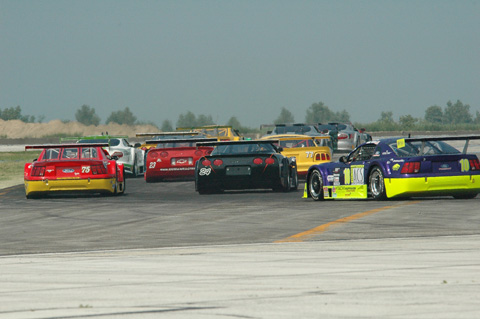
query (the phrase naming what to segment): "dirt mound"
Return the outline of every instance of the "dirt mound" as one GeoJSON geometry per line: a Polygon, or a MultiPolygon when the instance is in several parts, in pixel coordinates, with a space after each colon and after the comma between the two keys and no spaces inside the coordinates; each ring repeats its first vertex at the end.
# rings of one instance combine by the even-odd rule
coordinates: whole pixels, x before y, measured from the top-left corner
{"type": "Polygon", "coordinates": [[[121,125],[114,123],[95,126],[93,125],[87,126],[75,121],[65,123],[59,120],[53,120],[47,123],[25,123],[19,120],[13,120],[5,121],[0,119],[0,137],[9,139],[28,138],[42,138],[62,135],[67,136],[99,135],[103,133],[107,133],[111,135],[124,135],[132,138],[135,137],[136,133],[153,132],[159,132],[158,128],[152,125],[121,125]]]}

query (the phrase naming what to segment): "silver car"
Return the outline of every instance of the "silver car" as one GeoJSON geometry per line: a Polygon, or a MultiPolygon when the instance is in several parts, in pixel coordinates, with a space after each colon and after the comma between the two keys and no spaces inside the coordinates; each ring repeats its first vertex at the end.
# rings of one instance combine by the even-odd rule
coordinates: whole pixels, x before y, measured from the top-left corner
{"type": "Polygon", "coordinates": [[[342,123],[330,122],[329,125],[336,125],[338,132],[338,143],[337,147],[339,151],[346,151],[350,152],[351,151],[361,144],[366,142],[371,139],[370,135],[366,133],[361,133],[351,124],[346,123],[342,123]]]}

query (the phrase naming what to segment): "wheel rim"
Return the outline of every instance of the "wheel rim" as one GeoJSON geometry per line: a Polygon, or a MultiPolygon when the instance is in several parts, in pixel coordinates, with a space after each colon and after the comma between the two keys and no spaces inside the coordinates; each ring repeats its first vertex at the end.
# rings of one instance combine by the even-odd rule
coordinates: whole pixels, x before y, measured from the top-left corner
{"type": "Polygon", "coordinates": [[[318,171],[314,171],[311,176],[310,178],[309,189],[310,195],[314,198],[319,198],[320,195],[323,187],[322,184],[320,173],[318,171]]]}
{"type": "Polygon", "coordinates": [[[370,182],[370,186],[372,193],[374,196],[378,196],[382,194],[383,192],[383,177],[381,173],[377,170],[373,171],[371,177],[370,182]]]}

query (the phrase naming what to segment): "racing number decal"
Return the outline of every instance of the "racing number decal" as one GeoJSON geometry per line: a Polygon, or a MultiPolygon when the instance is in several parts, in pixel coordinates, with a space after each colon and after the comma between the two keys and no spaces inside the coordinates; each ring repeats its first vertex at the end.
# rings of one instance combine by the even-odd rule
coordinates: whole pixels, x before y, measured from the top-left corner
{"type": "Polygon", "coordinates": [[[351,183],[351,172],[350,168],[346,168],[344,171],[344,181],[345,185],[350,185],[351,183]]]}
{"type": "Polygon", "coordinates": [[[86,174],[90,173],[90,166],[82,166],[82,173],[86,174]]]}
{"type": "Polygon", "coordinates": [[[313,158],[313,156],[314,152],[312,151],[306,151],[306,158],[313,158]]]}
{"type": "Polygon", "coordinates": [[[459,161],[461,168],[461,172],[468,172],[470,170],[470,166],[469,161],[468,159],[462,159],[459,161]]]}
{"type": "Polygon", "coordinates": [[[156,162],[150,162],[149,167],[149,169],[154,169],[156,165],[156,162]]]}

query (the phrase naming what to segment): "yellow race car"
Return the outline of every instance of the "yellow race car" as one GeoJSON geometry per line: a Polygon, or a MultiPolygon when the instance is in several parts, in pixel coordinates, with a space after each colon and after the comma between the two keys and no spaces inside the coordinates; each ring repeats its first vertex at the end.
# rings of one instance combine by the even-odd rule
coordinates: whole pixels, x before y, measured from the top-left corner
{"type": "Polygon", "coordinates": [[[312,136],[293,134],[281,134],[279,135],[273,135],[265,136],[261,139],[274,140],[279,140],[279,146],[283,149],[280,153],[287,157],[295,157],[296,159],[298,176],[302,178],[306,176],[308,170],[312,165],[316,165],[322,163],[331,162],[332,158],[332,146],[330,136],[312,136]]]}
{"type": "Polygon", "coordinates": [[[220,141],[234,141],[243,140],[243,137],[239,134],[238,130],[234,129],[230,126],[224,125],[206,125],[208,126],[190,127],[179,127],[175,130],[180,131],[190,131],[197,132],[205,134],[209,138],[216,138],[220,141]]]}

